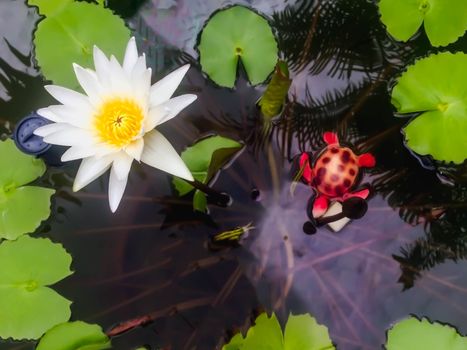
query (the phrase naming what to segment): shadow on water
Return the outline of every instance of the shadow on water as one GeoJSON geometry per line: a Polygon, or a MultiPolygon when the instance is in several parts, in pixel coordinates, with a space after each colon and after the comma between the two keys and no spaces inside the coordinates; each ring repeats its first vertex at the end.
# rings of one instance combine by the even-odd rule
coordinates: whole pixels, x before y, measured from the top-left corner
{"type": "MultiPolygon", "coordinates": [[[[76,194],[70,189],[78,163],[50,170],[40,183],[57,189],[51,217],[38,232],[63,244],[73,256],[74,275],[58,284],[57,290],[72,301],[72,318],[102,325],[106,330],[123,321],[149,315],[154,322],[114,338],[114,348],[125,350],[147,343],[153,349],[218,349],[233,331],[243,327],[259,309],[276,312],[283,321],[289,313],[309,312],[329,328],[338,349],[374,349],[382,346],[388,326],[411,313],[456,325],[466,333],[467,235],[465,168],[454,168],[419,160],[404,147],[400,129],[407,121],[394,117],[388,87],[407,64],[431,51],[423,33],[403,45],[390,39],[380,21],[375,2],[362,0],[274,1],[269,9],[262,0],[237,1],[266,11],[277,34],[281,55],[291,66],[293,82],[283,114],[273,129],[270,143],[258,147],[254,129],[258,127],[256,102],[265,87],[251,87],[241,72],[235,90],[220,89],[202,74],[194,44],[199,31],[220,2],[153,0],[144,3],[140,1],[108,2],[116,11],[126,17],[152,67],[155,81],[182,63],[189,62],[193,65],[177,93],[197,93],[198,101],[161,128],[179,151],[204,135],[215,133],[245,142],[246,149],[231,166],[223,171],[213,186],[232,195],[234,202],[228,209],[211,206],[210,216],[193,212],[191,197],[176,198],[169,177],[146,166],[135,164],[130,175],[127,191],[117,214],[111,215],[107,202],[107,178],[102,178],[76,194]],[[360,152],[373,152],[378,164],[363,179],[372,184],[373,192],[365,218],[350,223],[340,234],[333,234],[325,227],[310,237],[302,231],[311,190],[300,183],[291,197],[290,159],[302,151],[317,151],[323,147],[322,133],[333,129],[339,133],[340,138],[360,152]],[[210,251],[207,242],[211,235],[253,222],[255,228],[241,247],[210,251]],[[439,180],[439,175],[456,180],[453,186],[439,180]]],[[[34,69],[31,52],[15,49],[31,43],[32,31],[14,40],[7,37],[0,56],[0,80],[8,96],[0,105],[3,133],[9,133],[5,120],[12,124],[34,109],[52,103],[42,89],[43,80],[34,69]]],[[[8,1],[36,21],[38,16],[20,0],[8,1]]],[[[2,349],[32,349],[34,344],[6,343],[0,343],[2,349]]],[[[467,48],[463,37],[456,48],[467,48]]],[[[222,1],[223,7],[235,1],[222,1]]]]}

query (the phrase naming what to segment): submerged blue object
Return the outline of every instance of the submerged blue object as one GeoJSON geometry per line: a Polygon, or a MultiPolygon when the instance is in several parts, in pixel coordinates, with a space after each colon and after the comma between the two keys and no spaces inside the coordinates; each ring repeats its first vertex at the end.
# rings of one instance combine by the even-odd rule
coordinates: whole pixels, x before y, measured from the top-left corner
{"type": "Polygon", "coordinates": [[[24,153],[42,158],[49,166],[59,166],[63,165],[60,159],[65,149],[65,148],[49,144],[43,141],[43,138],[34,134],[35,129],[50,123],[49,121],[35,112],[33,112],[19,121],[14,130],[13,135],[13,139],[18,149],[24,153]]]}

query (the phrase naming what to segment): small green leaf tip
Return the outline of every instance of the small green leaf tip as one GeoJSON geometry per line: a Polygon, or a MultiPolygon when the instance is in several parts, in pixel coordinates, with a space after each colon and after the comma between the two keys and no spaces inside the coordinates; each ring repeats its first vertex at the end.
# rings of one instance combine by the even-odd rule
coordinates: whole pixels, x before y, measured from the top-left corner
{"type": "MultiPolygon", "coordinates": [[[[99,5],[81,2],[68,2],[61,6],[61,10],[54,13],[40,22],[35,33],[34,43],[37,62],[41,69],[42,74],[48,79],[59,85],[74,89],[80,89],[73,70],[73,62],[85,68],[93,68],[93,49],[94,45],[98,46],[103,52],[109,55],[114,55],[121,61],[131,33],[121,18],[115,15],[109,10],[99,5]]],[[[50,0],[29,0],[40,3],[50,0]]]]}
{"type": "MultiPolygon", "coordinates": [[[[192,146],[187,148],[181,155],[181,157],[196,180],[206,184],[210,181],[223,166],[225,166],[232,157],[243,148],[243,145],[231,139],[219,136],[210,136],[197,142],[192,146]]],[[[205,212],[207,208],[206,195],[200,191],[196,191],[194,195],[194,209],[198,211],[205,212]]],[[[193,190],[193,187],[185,181],[175,177],[173,183],[179,195],[182,196],[193,190]]]]}
{"type": "Polygon", "coordinates": [[[266,313],[262,313],[255,321],[255,325],[248,330],[246,337],[243,337],[240,333],[234,336],[229,343],[224,346],[222,350],[325,350],[330,350],[335,348],[331,341],[326,327],[318,324],[315,319],[308,314],[300,315],[290,315],[286,325],[284,334],[274,313],[269,318],[266,313]]]}
{"type": "Polygon", "coordinates": [[[0,142],[0,238],[7,239],[16,239],[23,234],[33,232],[39,226],[41,222],[49,217],[50,213],[51,197],[55,192],[55,190],[33,186],[22,186],[41,176],[45,172],[46,168],[42,160],[36,158],[25,154],[18,150],[12,140],[8,139],[0,142]]]}
{"type": "Polygon", "coordinates": [[[234,87],[237,74],[238,61],[241,60],[251,83],[258,84],[263,82],[273,70],[277,60],[278,50],[274,36],[267,20],[251,10],[242,6],[234,6],[217,12],[210,18],[202,32],[198,49],[200,53],[200,61],[203,71],[218,85],[230,88],[234,87]]]}
{"type": "Polygon", "coordinates": [[[0,246],[0,302],[0,337],[4,339],[10,338],[17,339],[37,339],[49,329],[58,324],[67,321],[71,315],[70,308],[71,302],[58,294],[47,286],[54,284],[71,274],[70,266],[72,261],[71,257],[60,244],[53,243],[48,239],[23,236],[15,241],[4,241],[0,246]]]}
{"type": "Polygon", "coordinates": [[[463,53],[453,54],[446,52],[420,59],[402,74],[392,92],[392,103],[397,109],[398,113],[422,113],[417,117],[409,122],[404,131],[408,147],[420,155],[431,155],[434,159],[447,162],[462,163],[467,157],[467,86],[464,79],[467,74],[467,55],[463,53]]]}
{"type": "Polygon", "coordinates": [[[423,23],[428,37],[433,46],[445,46],[456,41],[467,29],[467,2],[464,0],[380,0],[379,5],[382,21],[386,26],[389,33],[395,38],[402,41],[406,41],[414,35],[423,23]]]}
{"type": "Polygon", "coordinates": [[[424,318],[420,320],[414,317],[411,317],[397,323],[388,331],[386,349],[389,350],[439,350],[443,349],[450,350],[463,350],[467,349],[467,337],[463,337],[452,327],[435,322],[433,323],[424,318]]]}
{"type": "Polygon", "coordinates": [[[37,350],[102,350],[111,348],[110,338],[103,332],[100,326],[79,321],[78,321],[59,324],[48,331],[41,339],[36,349],[37,350]]]}

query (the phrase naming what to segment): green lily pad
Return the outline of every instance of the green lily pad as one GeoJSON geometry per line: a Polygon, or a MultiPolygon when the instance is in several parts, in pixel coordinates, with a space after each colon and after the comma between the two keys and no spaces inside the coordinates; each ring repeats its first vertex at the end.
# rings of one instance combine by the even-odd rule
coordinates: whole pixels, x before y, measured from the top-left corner
{"type": "Polygon", "coordinates": [[[15,239],[24,234],[32,232],[39,226],[41,222],[49,217],[50,213],[50,200],[55,191],[50,189],[32,186],[23,186],[39,177],[45,172],[46,168],[42,160],[36,158],[25,154],[18,150],[13,141],[9,139],[0,143],[0,238],[9,239],[15,239]]]}
{"type": "Polygon", "coordinates": [[[15,241],[4,241],[0,246],[0,302],[0,337],[6,339],[10,337],[14,339],[37,339],[49,329],[56,325],[67,321],[71,315],[70,308],[71,302],[58,294],[47,286],[55,283],[72,274],[70,267],[72,259],[60,244],[53,243],[48,239],[41,238],[37,239],[29,236],[23,236],[15,241]]]}
{"type": "Polygon", "coordinates": [[[61,11],[64,7],[73,2],[73,0],[28,0],[28,4],[33,6],[37,6],[39,8],[39,12],[41,15],[50,16],[56,13],[61,11]]]}
{"type": "Polygon", "coordinates": [[[438,323],[431,323],[426,319],[419,320],[415,317],[411,317],[398,323],[388,331],[388,338],[386,346],[386,350],[438,350],[442,349],[457,350],[463,350],[467,349],[467,337],[463,337],[452,327],[438,323]]]}
{"type": "Polygon", "coordinates": [[[467,157],[467,86],[464,81],[467,71],[467,55],[463,53],[450,54],[446,52],[421,59],[411,66],[407,70],[399,79],[392,92],[392,103],[400,114],[420,112],[421,114],[410,122],[404,129],[407,144],[412,150],[421,155],[430,155],[437,160],[458,163],[462,163],[467,157]]]}
{"type": "Polygon", "coordinates": [[[223,350],[326,350],[336,349],[331,341],[326,327],[318,324],[314,318],[307,314],[303,315],[290,315],[285,328],[285,334],[283,335],[281,327],[275,315],[269,317],[264,312],[256,320],[254,326],[250,327],[245,338],[240,334],[235,335],[228,344],[223,347],[223,350]]]}
{"type": "Polygon", "coordinates": [[[329,336],[328,328],[317,323],[316,319],[307,314],[302,315],[290,315],[285,328],[284,339],[284,350],[293,350],[297,349],[310,350],[335,349],[329,336]]]}
{"type": "Polygon", "coordinates": [[[121,60],[131,33],[121,18],[115,15],[109,10],[94,4],[79,2],[71,2],[62,7],[61,11],[54,12],[38,24],[34,39],[36,58],[43,74],[46,78],[51,80],[56,84],[74,89],[80,88],[71,65],[75,63],[88,68],[93,68],[93,45],[97,46],[106,54],[112,54],[121,60]]]}
{"type": "MultiPolygon", "coordinates": [[[[196,143],[182,152],[181,157],[191,172],[194,178],[199,181],[206,184],[210,182],[220,169],[227,164],[230,159],[238,152],[242,149],[243,145],[233,140],[219,136],[212,136],[201,140],[196,143]]],[[[179,195],[183,196],[191,192],[194,188],[184,180],[174,177],[173,183],[179,195]]],[[[194,197],[194,209],[200,211],[206,211],[206,198],[203,192],[196,191],[194,197]]]]}
{"type": "Polygon", "coordinates": [[[242,6],[234,6],[223,10],[219,11],[210,18],[201,35],[200,42],[198,47],[200,54],[200,61],[203,71],[218,85],[232,88],[235,84],[238,62],[240,58],[252,84],[258,84],[263,82],[273,70],[277,61],[278,51],[277,44],[268,21],[256,13],[242,6]]]}
{"type": "Polygon", "coordinates": [[[388,32],[397,39],[402,41],[406,41],[415,34],[423,23],[428,37],[432,45],[437,46],[445,46],[457,40],[467,29],[467,2],[463,0],[382,0],[379,3],[382,22],[386,25],[388,32]]]}
{"type": "Polygon", "coordinates": [[[111,348],[110,338],[105,334],[100,326],[79,321],[60,324],[49,330],[41,339],[36,349],[37,350],[102,350],[111,348]]]}

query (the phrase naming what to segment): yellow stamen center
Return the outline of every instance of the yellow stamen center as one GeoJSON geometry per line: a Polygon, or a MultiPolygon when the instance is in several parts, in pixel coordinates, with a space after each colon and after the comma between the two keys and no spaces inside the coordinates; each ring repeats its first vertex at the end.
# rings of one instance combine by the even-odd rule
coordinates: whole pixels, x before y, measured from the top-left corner
{"type": "Polygon", "coordinates": [[[122,147],[132,142],[137,136],[141,130],[144,117],[142,109],[135,101],[129,99],[119,98],[115,98],[110,100],[105,101],[95,117],[95,125],[98,135],[102,142],[110,144],[118,147],[122,147]]]}

